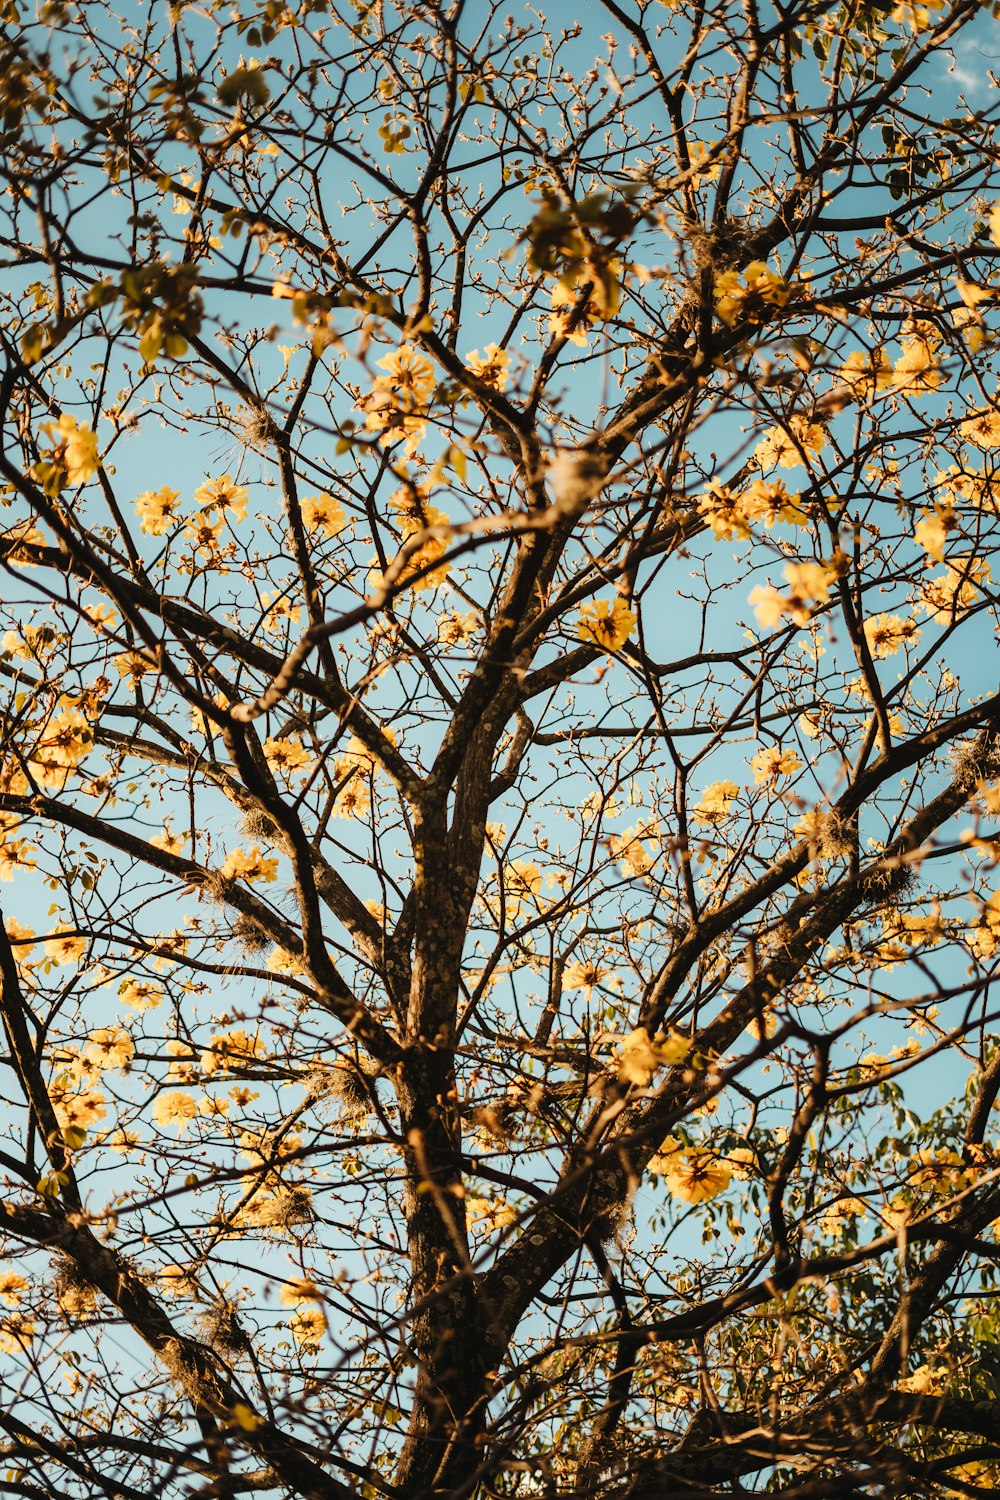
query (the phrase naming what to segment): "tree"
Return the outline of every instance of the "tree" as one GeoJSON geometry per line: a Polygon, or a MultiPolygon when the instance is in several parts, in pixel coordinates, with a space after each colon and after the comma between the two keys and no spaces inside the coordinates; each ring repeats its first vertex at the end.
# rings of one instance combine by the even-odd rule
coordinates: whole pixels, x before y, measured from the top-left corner
{"type": "Polygon", "coordinates": [[[1000,1080],[992,983],[1000,938],[997,623],[997,139],[991,75],[970,73],[990,19],[975,2],[594,0],[581,22],[454,0],[121,6],[47,2],[36,18],[3,9],[3,753],[0,787],[3,1074],[0,1493],[25,1496],[470,1496],[979,1495],[1000,1483],[1000,1333],[995,1306],[1000,1170],[992,1111],[1000,1080]]]}

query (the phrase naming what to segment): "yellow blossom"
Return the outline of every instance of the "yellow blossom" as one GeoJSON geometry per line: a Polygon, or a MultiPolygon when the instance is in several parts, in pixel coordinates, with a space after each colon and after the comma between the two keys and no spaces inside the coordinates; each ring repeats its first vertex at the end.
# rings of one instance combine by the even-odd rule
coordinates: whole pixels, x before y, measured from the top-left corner
{"type": "Polygon", "coordinates": [[[63,1130],[77,1128],[89,1130],[106,1115],[106,1098],[97,1088],[90,1088],[77,1093],[70,1092],[60,1093],[54,1089],[50,1089],[54,1111],[60,1126],[63,1130]]]}
{"type": "Polygon", "coordinates": [[[818,455],[826,445],[827,435],[825,427],[803,416],[792,415],[783,428],[775,427],[768,429],[754,450],[753,458],[764,471],[775,467],[794,468],[801,464],[812,455],[818,455]]]}
{"type": "Polygon", "coordinates": [[[914,643],[920,638],[921,632],[913,619],[884,613],[871,616],[864,622],[864,632],[870,653],[874,659],[884,659],[894,654],[905,644],[914,643]]]}
{"type": "Polygon", "coordinates": [[[379,361],[377,367],[388,372],[374,379],[371,392],[359,398],[356,405],[366,414],[365,429],[379,433],[382,444],[392,444],[401,439],[408,454],[413,454],[426,429],[426,408],[436,384],[432,363],[411,346],[404,345],[379,361]]]}
{"type": "Polygon", "coordinates": [[[61,924],[54,929],[52,936],[44,943],[44,951],[47,958],[58,965],[74,962],[82,957],[87,950],[88,940],[85,935],[79,934],[65,924],[61,924]]]}
{"type": "Polygon", "coordinates": [[[155,491],[148,490],[139,495],[135,503],[135,510],[141,521],[141,528],[144,533],[156,536],[162,535],[170,530],[179,499],[178,492],[165,486],[155,491]]]}
{"type": "MultiPolygon", "coordinates": [[[[927,1364],[919,1365],[913,1374],[896,1382],[896,1389],[907,1393],[921,1395],[943,1395],[948,1375],[947,1367],[933,1367],[927,1364]]],[[[899,5],[896,10],[903,9],[899,5]]]]}
{"type": "Polygon", "coordinates": [[[990,450],[1000,447],[1000,409],[989,407],[977,411],[960,424],[959,431],[962,438],[981,449],[990,450]]]}
{"type": "Polygon", "coordinates": [[[840,371],[840,378],[850,389],[854,397],[859,400],[869,398],[874,394],[891,386],[893,382],[892,364],[884,350],[880,348],[872,351],[853,351],[847,358],[840,371]]]}
{"type": "Polygon", "coordinates": [[[128,978],[122,981],[118,992],[120,1001],[134,1012],[141,1013],[159,1006],[163,998],[163,992],[150,982],[128,978]]]}
{"type": "Polygon", "coordinates": [[[126,1068],[135,1055],[135,1047],[130,1034],[122,1027],[98,1028],[90,1033],[88,1045],[85,1049],[84,1055],[88,1061],[101,1070],[126,1068]]]}
{"type": "Polygon", "coordinates": [[[301,503],[301,511],[303,524],[308,531],[322,530],[328,535],[334,535],[343,530],[347,523],[346,513],[342,504],[328,493],[324,492],[318,495],[304,498],[301,503]]]}
{"type": "Polygon", "coordinates": [[[485,346],[485,353],[481,357],[477,350],[472,350],[466,357],[466,364],[469,369],[480,381],[494,389],[501,391],[506,388],[509,376],[510,356],[506,350],[502,349],[495,343],[490,343],[485,346]]]}
{"type": "Polygon", "coordinates": [[[463,645],[479,630],[479,619],[473,612],[461,613],[451,610],[442,615],[438,621],[437,638],[442,645],[449,646],[463,645]]]}
{"type": "Polygon", "coordinates": [[[655,861],[657,849],[642,841],[656,838],[658,831],[656,823],[643,823],[625,830],[620,834],[612,834],[608,842],[609,852],[619,863],[622,874],[628,878],[638,878],[647,874],[655,861]]]}
{"type": "Polygon", "coordinates": [[[279,633],[284,629],[286,624],[297,625],[302,618],[302,606],[293,604],[286,593],[280,592],[273,595],[268,591],[261,591],[260,602],[264,612],[262,621],[264,628],[271,633],[279,633]]]}
{"type": "Polygon", "coordinates": [[[619,1048],[618,1076],[620,1081],[647,1087],[656,1071],[662,1066],[673,1066],[686,1060],[691,1048],[690,1040],[675,1030],[667,1036],[660,1034],[651,1039],[646,1027],[639,1027],[626,1037],[619,1048]]]}
{"type": "Polygon", "coordinates": [[[231,511],[237,520],[245,519],[248,501],[248,490],[236,484],[231,475],[227,473],[219,478],[207,480],[194,493],[194,500],[205,512],[220,511],[219,525],[222,521],[224,512],[231,511]]]}
{"type": "Polygon", "coordinates": [[[315,1302],[322,1302],[323,1296],[315,1281],[310,1278],[291,1278],[279,1289],[279,1299],[285,1306],[298,1307],[304,1303],[315,1302]]]}
{"type": "Polygon", "coordinates": [[[173,855],[180,855],[183,851],[186,836],[178,833],[174,833],[169,824],[166,824],[162,833],[150,837],[149,842],[152,847],[173,855]]]}
{"type": "Polygon", "coordinates": [[[939,562],[944,561],[945,548],[949,527],[953,519],[949,510],[939,508],[934,511],[924,511],[922,518],[915,524],[914,541],[935,560],[939,562]]]}
{"type": "Polygon", "coordinates": [[[782,751],[779,747],[771,746],[759,752],[749,761],[755,780],[760,785],[776,781],[779,777],[791,775],[802,768],[802,763],[794,749],[782,751]]]}
{"type": "Polygon", "coordinates": [[[224,523],[224,517],[220,515],[216,520],[211,520],[207,512],[202,512],[186,521],[185,534],[191,537],[194,550],[211,556],[218,550],[219,534],[224,523]]]}
{"type": "Polygon", "coordinates": [[[248,852],[238,848],[230,852],[220,870],[221,876],[226,879],[241,879],[248,882],[261,881],[268,883],[274,882],[277,878],[278,870],[278,859],[265,857],[258,845],[254,845],[248,852]]]}
{"type": "Polygon", "coordinates": [[[662,1146],[657,1157],[657,1169],[672,1196],[692,1205],[712,1200],[728,1188],[733,1176],[733,1167],[727,1159],[706,1148],[685,1149],[681,1148],[664,1150],[662,1146]]]}
{"type": "Polygon", "coordinates": [[[41,428],[53,446],[33,468],[33,474],[48,494],[56,495],[69,484],[74,486],[86,483],[98,471],[97,439],[94,432],[71,415],[63,413],[56,423],[42,423],[41,428]]]}
{"type": "Polygon", "coordinates": [[[266,967],[270,972],[293,977],[303,974],[305,970],[300,959],[289,951],[279,946],[274,948],[267,960],[266,967]]]}
{"type": "Polygon", "coordinates": [[[580,990],[588,1000],[594,987],[602,982],[608,971],[601,967],[600,963],[592,960],[576,960],[566,965],[563,975],[563,989],[568,990],[580,990]]]}
{"type": "Polygon", "coordinates": [[[580,640],[595,644],[608,653],[619,651],[632,634],[637,622],[637,616],[620,595],[612,601],[598,600],[582,606],[577,626],[577,635],[580,640]]]}
{"type": "Polygon", "coordinates": [[[251,1037],[245,1030],[238,1028],[226,1033],[212,1035],[209,1047],[200,1054],[200,1068],[207,1077],[220,1072],[232,1071],[235,1066],[245,1067],[262,1054],[263,1048],[258,1036],[251,1037]]]}
{"type": "Polygon", "coordinates": [[[552,310],[549,315],[549,333],[556,339],[566,339],[579,348],[585,348],[588,334],[595,325],[604,319],[600,296],[591,293],[577,318],[576,308],[580,301],[580,292],[557,281],[549,294],[552,310]],[[576,317],[576,324],[570,327],[576,317]]]}
{"type": "Polygon", "coordinates": [[[714,291],[718,315],[730,327],[741,321],[757,324],[767,321],[775,311],[785,307],[794,290],[778,272],[771,270],[764,261],[750,262],[743,271],[730,270],[716,276],[714,291]]]}
{"type": "Polygon", "coordinates": [[[70,709],[50,719],[32,753],[32,761],[67,768],[75,767],[88,753],[93,744],[93,732],[85,716],[76,709],[70,709]]]}
{"type": "Polygon", "coordinates": [[[493,1232],[515,1222],[517,1218],[517,1211],[502,1199],[498,1198],[489,1199],[476,1197],[466,1197],[465,1204],[467,1221],[477,1232],[493,1232]]]}
{"type": "Polygon", "coordinates": [[[36,868],[38,848],[26,840],[12,839],[3,839],[0,843],[0,880],[10,881],[16,872],[36,868]]]}
{"type": "Polygon", "coordinates": [[[920,394],[937,389],[944,382],[944,376],[937,365],[936,352],[941,337],[930,324],[917,324],[910,335],[902,339],[901,344],[903,352],[893,366],[893,386],[903,394],[920,394]]]}
{"type": "Polygon", "coordinates": [[[11,1270],[0,1270],[0,1301],[11,1307],[17,1306],[21,1299],[22,1294],[29,1284],[25,1277],[11,1270]]]}
{"type": "Polygon", "coordinates": [[[542,877],[540,869],[534,862],[523,860],[513,860],[504,870],[503,886],[509,904],[516,908],[525,901],[537,897],[542,887],[542,877]]]}
{"type": "Polygon", "coordinates": [[[739,794],[739,786],[735,782],[724,780],[709,785],[703,792],[698,802],[692,809],[692,815],[697,822],[704,825],[715,825],[723,821],[729,815],[733,800],[739,794]]]}
{"type": "Polygon", "coordinates": [[[938,623],[949,624],[976,604],[980,588],[990,580],[990,568],[986,560],[965,555],[954,555],[947,561],[947,571],[925,582],[921,590],[921,605],[938,623]]]}
{"type": "Polygon", "coordinates": [[[0,1323],[0,1352],[16,1355],[25,1351],[39,1326],[30,1319],[19,1314],[4,1318],[0,1323]]]}
{"type": "Polygon", "coordinates": [[[314,1349],[319,1346],[327,1329],[326,1315],[320,1306],[308,1305],[298,1309],[289,1321],[289,1329],[295,1342],[307,1349],[314,1349]]]}
{"type": "Polygon", "coordinates": [[[159,1125],[177,1126],[179,1134],[184,1134],[190,1121],[196,1117],[198,1112],[196,1100],[189,1094],[179,1091],[169,1091],[159,1095],[152,1107],[152,1118],[159,1125]]]}
{"type": "Polygon", "coordinates": [[[742,505],[741,497],[724,484],[714,478],[710,481],[708,490],[699,498],[697,505],[698,512],[705,517],[714,535],[721,540],[747,540],[751,534],[750,523],[742,505]]]}
{"type": "Polygon", "coordinates": [[[266,738],[263,748],[265,758],[270,768],[284,777],[290,777],[297,774],[306,774],[311,768],[314,761],[299,739],[290,737],[266,738]]]}

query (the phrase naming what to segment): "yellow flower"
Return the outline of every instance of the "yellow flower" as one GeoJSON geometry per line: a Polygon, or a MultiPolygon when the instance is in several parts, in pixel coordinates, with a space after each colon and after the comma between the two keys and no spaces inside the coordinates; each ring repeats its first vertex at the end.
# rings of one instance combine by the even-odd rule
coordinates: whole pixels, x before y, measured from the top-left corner
{"type": "Polygon", "coordinates": [[[739,794],[739,787],[735,782],[724,780],[709,785],[703,792],[699,801],[692,810],[692,815],[697,822],[704,825],[714,825],[723,821],[729,814],[733,799],[739,794]]]}
{"type": "Polygon", "coordinates": [[[800,504],[799,493],[789,493],[781,479],[768,481],[759,479],[751,483],[738,502],[743,513],[750,522],[762,522],[769,529],[778,521],[799,526],[806,526],[808,519],[800,504]]]}
{"type": "Polygon", "coordinates": [[[988,407],[975,412],[966,420],[960,424],[959,432],[963,439],[982,449],[994,449],[1000,447],[1000,410],[988,407]]]}
{"type": "Polygon", "coordinates": [[[893,386],[903,394],[920,394],[937,389],[943,383],[944,377],[937,364],[936,351],[941,338],[930,324],[918,324],[910,335],[901,340],[903,353],[893,366],[893,386]]]}
{"type": "Polygon", "coordinates": [[[690,1205],[713,1200],[728,1187],[733,1177],[733,1166],[727,1159],[706,1148],[683,1149],[676,1141],[670,1140],[661,1146],[659,1154],[650,1161],[650,1168],[656,1162],[655,1170],[662,1176],[671,1195],[690,1205]]]}
{"type": "Polygon", "coordinates": [[[620,1081],[647,1087],[658,1068],[662,1066],[673,1066],[685,1060],[691,1049],[691,1041],[675,1030],[668,1036],[659,1034],[651,1040],[646,1027],[638,1027],[626,1038],[619,1048],[618,1076],[620,1081]]]}
{"type": "Polygon", "coordinates": [[[432,363],[411,346],[404,345],[378,362],[378,367],[388,373],[374,379],[371,392],[359,398],[356,406],[366,414],[365,429],[379,433],[382,444],[391,444],[402,438],[405,442],[405,451],[409,454],[415,450],[427,426],[425,411],[436,384],[432,363]]]}
{"type": "Polygon", "coordinates": [[[152,1118],[159,1125],[170,1125],[178,1127],[179,1134],[185,1134],[188,1123],[197,1116],[197,1103],[191,1095],[180,1091],[169,1091],[157,1097],[152,1109],[152,1118]]]}
{"type": "MultiPolygon", "coordinates": [[[[716,142],[707,143],[692,139],[688,144],[688,154],[690,166],[697,167],[699,163],[706,161],[712,149],[716,146],[716,142]]],[[[698,172],[693,179],[694,186],[699,187],[720,177],[722,162],[718,157],[698,172]]]]}
{"type": "Polygon", "coordinates": [[[289,1321],[289,1329],[295,1342],[307,1349],[314,1349],[319,1346],[327,1330],[326,1314],[320,1306],[303,1306],[297,1310],[289,1321]]]}
{"type": "Polygon", "coordinates": [[[794,750],[781,751],[776,745],[760,751],[751,759],[750,764],[755,780],[759,785],[776,781],[779,777],[793,774],[802,767],[802,763],[794,750]]]}
{"type": "Polygon", "coordinates": [[[481,357],[476,349],[470,352],[466,357],[466,365],[479,380],[494,389],[501,391],[506,388],[509,376],[510,356],[506,350],[502,349],[495,343],[490,343],[485,346],[485,354],[481,357]]]}
{"type": "Polygon", "coordinates": [[[871,656],[876,659],[884,659],[894,654],[905,644],[914,643],[920,638],[921,632],[913,619],[884,613],[868,617],[864,625],[864,632],[871,656]]]}
{"type": "Polygon", "coordinates": [[[827,441],[826,429],[820,424],[812,422],[803,416],[793,415],[788,420],[785,428],[773,427],[767,430],[754,451],[753,458],[761,468],[767,470],[779,467],[791,469],[803,463],[803,451],[807,456],[820,454],[827,441]]]}
{"type": "Polygon", "coordinates": [[[910,1185],[916,1188],[930,1189],[941,1195],[950,1196],[961,1191],[974,1180],[974,1174],[968,1171],[961,1155],[953,1149],[939,1149],[921,1148],[910,1162],[910,1185]]]}
{"type": "Polygon", "coordinates": [[[840,371],[840,379],[850,388],[853,395],[858,400],[868,398],[874,394],[891,386],[893,382],[892,364],[884,350],[880,348],[872,351],[855,351],[849,354],[840,371]]]}
{"type": "Polygon", "coordinates": [[[179,856],[183,851],[186,836],[178,833],[174,833],[168,822],[165,826],[163,833],[151,836],[149,842],[151,846],[165,852],[179,856]]]}
{"type": "MultiPolygon", "coordinates": [[[[908,1393],[922,1395],[941,1395],[944,1391],[949,1372],[946,1367],[935,1367],[925,1364],[919,1366],[911,1375],[897,1382],[896,1389],[908,1393]]],[[[903,9],[899,5],[896,10],[903,9]]]]}
{"type": "Polygon", "coordinates": [[[610,836],[608,843],[610,855],[618,861],[622,874],[628,878],[638,878],[646,875],[652,867],[658,851],[655,847],[651,849],[642,841],[658,837],[658,829],[655,823],[641,824],[610,836]]]}
{"type": "Polygon", "coordinates": [[[697,505],[698,512],[704,515],[714,535],[721,540],[747,540],[751,534],[751,529],[740,497],[715,478],[710,481],[709,488],[700,498],[697,505]]]}
{"type": "Polygon", "coordinates": [[[921,605],[938,623],[949,624],[976,603],[980,587],[989,582],[991,574],[988,562],[966,555],[954,555],[948,560],[946,572],[926,581],[921,588],[921,605]]]}
{"type": "Polygon", "coordinates": [[[542,876],[538,866],[530,861],[516,860],[508,864],[504,872],[504,890],[509,903],[516,907],[526,900],[537,896],[541,889],[542,876]]]}
{"type": "MultiPolygon", "coordinates": [[[[46,538],[40,528],[27,522],[23,522],[2,534],[5,542],[17,542],[7,553],[7,561],[18,568],[33,568],[36,564],[28,548],[44,546],[46,538]]],[[[30,642],[40,633],[29,627],[24,627],[25,639],[30,642]]],[[[5,638],[5,649],[7,637],[17,641],[12,632],[8,632],[5,638]]]]}
{"type": "Polygon", "coordinates": [[[837,575],[835,571],[824,563],[804,562],[786,565],[784,571],[791,588],[789,595],[783,596],[771,586],[757,587],[750,594],[749,601],[754,607],[759,623],[766,628],[776,625],[785,613],[799,626],[809,622],[813,608],[828,599],[831,586],[837,575]]]}
{"type": "Polygon", "coordinates": [[[36,868],[37,847],[24,840],[13,839],[0,842],[0,880],[10,881],[16,871],[36,868]]]}
{"type": "Polygon", "coordinates": [[[754,609],[759,625],[766,630],[777,625],[786,611],[787,601],[784,595],[771,585],[754,587],[747,599],[754,609]]]}
{"type": "Polygon", "coordinates": [[[249,1035],[244,1029],[238,1028],[226,1033],[212,1035],[209,1047],[200,1054],[200,1068],[206,1076],[233,1070],[234,1065],[245,1067],[262,1054],[263,1049],[259,1037],[249,1035]]]}
{"type": "Polygon", "coordinates": [[[202,512],[188,520],[185,527],[185,533],[191,537],[194,549],[210,556],[217,551],[219,543],[219,534],[224,523],[224,518],[221,514],[215,521],[210,520],[207,512],[202,512]]]}
{"type": "Polygon", "coordinates": [[[589,329],[602,318],[597,303],[593,296],[589,297],[574,327],[570,327],[579,299],[579,293],[561,282],[556,282],[549,291],[552,308],[548,322],[548,330],[553,337],[566,339],[578,347],[586,347],[589,329]]]}
{"type": "Polygon", "coordinates": [[[80,485],[92,478],[99,466],[96,435],[89,427],[81,424],[71,415],[63,413],[56,423],[41,423],[41,430],[53,444],[53,448],[36,467],[37,476],[49,493],[56,493],[67,485],[80,485]]]}
{"type": "Polygon", "coordinates": [[[273,882],[277,879],[279,859],[264,857],[258,845],[254,845],[248,853],[240,848],[230,852],[220,870],[221,876],[226,879],[240,879],[250,882],[261,880],[267,883],[273,882]]]}
{"type": "Polygon", "coordinates": [[[156,491],[148,490],[139,495],[135,503],[135,510],[141,521],[141,528],[144,533],[157,536],[165,534],[171,527],[179,498],[178,492],[165,486],[156,491]]]}
{"type": "Polygon", "coordinates": [[[119,987],[119,998],[124,1005],[138,1013],[158,1007],[163,999],[163,992],[150,982],[131,979],[124,979],[119,987]]]}
{"type": "Polygon", "coordinates": [[[581,990],[588,1000],[594,987],[599,984],[609,971],[605,969],[596,961],[582,961],[576,960],[566,966],[563,975],[563,986],[565,990],[581,990]]]}
{"type": "Polygon", "coordinates": [[[752,261],[742,272],[731,270],[718,275],[715,280],[715,299],[719,316],[730,328],[740,321],[758,324],[767,321],[777,309],[783,308],[792,296],[793,288],[778,272],[771,270],[764,261],[752,261]]]}
{"type": "Polygon", "coordinates": [[[342,531],[348,522],[343,505],[328,493],[324,492],[318,495],[304,498],[301,503],[301,513],[304,526],[309,531],[322,530],[329,535],[334,535],[342,531]]]}
{"type": "Polygon", "coordinates": [[[286,778],[296,774],[306,774],[311,768],[313,763],[312,758],[298,739],[290,737],[266,738],[263,748],[266,761],[270,768],[286,778]]]}
{"type": "Polygon", "coordinates": [[[279,1299],[285,1306],[298,1307],[305,1303],[323,1301],[323,1296],[315,1282],[310,1278],[292,1278],[279,1289],[279,1299]]]}
{"type": "Polygon", "coordinates": [[[29,1284],[26,1278],[12,1270],[0,1270],[0,1301],[11,1307],[17,1306],[21,1299],[22,1294],[29,1284]]]}
{"type": "Polygon", "coordinates": [[[493,1232],[515,1222],[517,1218],[517,1211],[502,1199],[498,1198],[489,1199],[476,1197],[467,1197],[465,1203],[467,1222],[479,1232],[493,1232]]]}
{"type": "Polygon", "coordinates": [[[20,1315],[4,1318],[0,1324],[0,1352],[15,1355],[24,1352],[39,1327],[35,1322],[20,1315]]]}
{"type": "Polygon", "coordinates": [[[208,480],[194,492],[194,500],[206,513],[216,509],[221,512],[232,511],[238,521],[245,519],[248,500],[248,490],[236,484],[228,473],[219,478],[208,480]]]}
{"type": "Polygon", "coordinates": [[[442,615],[438,623],[437,639],[442,645],[453,646],[465,644],[479,629],[479,619],[473,612],[463,613],[449,611],[442,615]]]}
{"type": "Polygon", "coordinates": [[[78,1093],[68,1092],[61,1094],[51,1089],[54,1112],[62,1129],[80,1128],[88,1130],[106,1116],[106,1103],[104,1095],[97,1089],[91,1088],[78,1093]]]}
{"type": "Polygon", "coordinates": [[[280,946],[274,948],[267,961],[266,966],[270,972],[294,977],[306,972],[299,958],[280,946]]]}
{"type": "Polygon", "coordinates": [[[284,622],[294,625],[298,624],[302,615],[302,606],[293,604],[285,592],[272,596],[269,591],[261,591],[260,601],[264,611],[262,624],[269,633],[280,633],[284,628],[284,622]]]}
{"type": "Polygon", "coordinates": [[[130,1034],[121,1026],[107,1028],[98,1028],[90,1033],[89,1042],[84,1054],[87,1060],[100,1069],[123,1069],[134,1059],[135,1047],[130,1034]]]}
{"type": "Polygon", "coordinates": [[[18,965],[30,966],[30,955],[34,946],[35,931],[14,918],[6,918],[5,926],[8,938],[11,942],[18,965]]]}
{"type": "Polygon", "coordinates": [[[582,606],[577,627],[577,635],[580,640],[595,644],[608,653],[620,650],[632,633],[637,623],[637,616],[620,595],[612,601],[600,600],[582,606]]]}
{"type": "Polygon", "coordinates": [[[350,775],[350,779],[337,791],[334,802],[334,814],[339,817],[364,817],[371,807],[371,787],[361,779],[356,770],[352,771],[349,765],[345,766],[345,761],[338,759],[334,765],[334,776],[340,783],[345,775],[350,775]]]}
{"type": "Polygon", "coordinates": [[[145,676],[158,670],[156,664],[141,652],[130,651],[115,658],[115,664],[118,674],[121,679],[128,677],[133,688],[142,681],[145,676]]]}
{"type": "Polygon", "coordinates": [[[54,931],[52,936],[44,944],[45,955],[57,965],[61,965],[76,961],[86,952],[88,941],[86,935],[77,935],[64,924],[60,924],[54,931]]]}
{"type": "Polygon", "coordinates": [[[44,757],[38,757],[59,766],[74,767],[86,756],[92,746],[93,734],[87,719],[77,709],[70,709],[50,720],[41,739],[36,746],[34,756],[40,750],[44,750],[44,757]]]}

